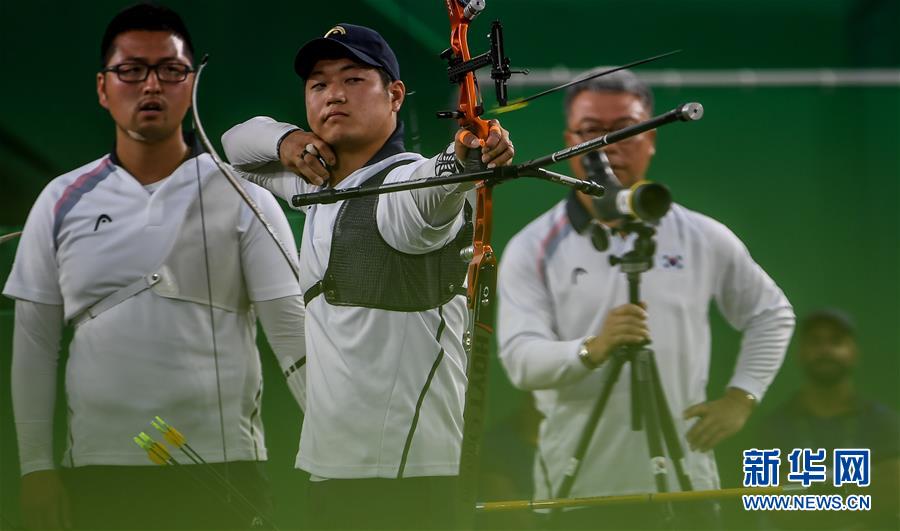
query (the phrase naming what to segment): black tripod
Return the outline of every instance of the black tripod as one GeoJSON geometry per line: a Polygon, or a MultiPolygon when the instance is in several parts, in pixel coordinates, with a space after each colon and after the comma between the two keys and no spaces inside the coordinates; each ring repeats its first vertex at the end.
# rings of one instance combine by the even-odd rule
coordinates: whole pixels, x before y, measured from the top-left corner
{"type": "MultiPolygon", "coordinates": [[[[614,386],[625,364],[631,362],[631,405],[632,429],[636,431],[643,429],[647,439],[651,468],[658,492],[668,492],[666,455],[663,447],[664,443],[674,464],[676,476],[683,491],[693,490],[692,482],[684,471],[683,460],[684,455],[661,383],[654,353],[646,344],[620,346],[612,353],[606,370],[607,374],[597,400],[581,435],[556,498],[561,499],[568,497],[573,486],[586,452],[614,386]]],[[[653,238],[656,232],[652,226],[638,221],[629,220],[624,224],[623,231],[637,234],[633,249],[620,257],[610,256],[610,265],[619,265],[627,277],[630,303],[640,304],[640,288],[641,274],[652,268],[656,244],[653,238]]],[[[663,504],[663,522],[669,527],[673,522],[674,515],[670,504],[663,504]]]]}

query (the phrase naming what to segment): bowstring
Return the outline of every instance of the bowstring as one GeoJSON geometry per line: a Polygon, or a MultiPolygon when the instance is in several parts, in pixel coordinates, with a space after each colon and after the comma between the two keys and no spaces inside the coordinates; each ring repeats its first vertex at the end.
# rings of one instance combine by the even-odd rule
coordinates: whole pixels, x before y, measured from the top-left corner
{"type": "MultiPolygon", "coordinates": [[[[219,361],[217,342],[216,323],[214,315],[211,270],[210,265],[203,196],[203,190],[200,173],[199,153],[195,158],[195,167],[201,223],[204,259],[208,297],[208,304],[216,382],[216,390],[218,411],[219,415],[221,440],[223,453],[224,477],[226,483],[230,484],[226,437],[225,432],[219,361]]],[[[230,501],[231,493],[226,490],[226,498],[230,501]]]]}

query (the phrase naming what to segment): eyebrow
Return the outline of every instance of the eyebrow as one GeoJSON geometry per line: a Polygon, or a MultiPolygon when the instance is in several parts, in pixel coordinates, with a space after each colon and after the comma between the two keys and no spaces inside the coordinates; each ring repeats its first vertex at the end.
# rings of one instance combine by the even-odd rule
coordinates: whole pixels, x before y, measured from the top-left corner
{"type": "MultiPolygon", "coordinates": [[[[351,63],[343,66],[339,70],[339,72],[344,72],[351,69],[361,69],[363,70],[374,69],[373,67],[369,67],[365,66],[355,63],[351,63]]],[[[309,73],[309,78],[311,78],[315,75],[324,75],[324,72],[321,70],[314,70],[309,73]]]]}
{"type": "MultiPolygon", "coordinates": [[[[621,123],[626,122],[637,120],[640,121],[640,118],[632,115],[617,118],[609,122],[614,126],[621,123]]],[[[592,117],[584,117],[579,123],[581,124],[606,125],[603,121],[596,119],[592,117]]]]}

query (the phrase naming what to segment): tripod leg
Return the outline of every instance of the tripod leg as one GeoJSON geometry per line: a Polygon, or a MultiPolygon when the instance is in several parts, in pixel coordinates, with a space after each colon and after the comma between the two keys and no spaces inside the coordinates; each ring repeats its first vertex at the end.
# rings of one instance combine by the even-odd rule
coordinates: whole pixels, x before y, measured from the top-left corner
{"type": "Polygon", "coordinates": [[[575,452],[568,465],[561,486],[555,498],[561,499],[569,496],[583,459],[598,424],[603,411],[606,405],[627,357],[618,350],[612,357],[600,394],[584,427],[576,448],[575,452]]]}
{"type": "Polygon", "coordinates": [[[667,492],[668,488],[666,475],[667,471],[659,418],[659,412],[657,408],[656,391],[653,386],[651,362],[652,354],[649,349],[641,348],[636,354],[633,369],[637,376],[637,391],[641,397],[642,408],[640,412],[645,424],[645,432],[650,453],[652,471],[657,485],[657,492],[667,492]]]}
{"type": "MultiPolygon", "coordinates": [[[[657,492],[668,492],[667,469],[666,457],[663,448],[663,441],[660,423],[660,414],[656,397],[662,390],[654,388],[653,371],[652,367],[653,353],[649,348],[640,348],[635,354],[632,369],[637,375],[637,392],[641,397],[642,409],[640,413],[644,420],[645,434],[650,455],[650,463],[656,486],[657,492]]],[[[661,507],[661,515],[664,527],[671,528],[674,524],[674,513],[671,503],[663,503],[661,507]]]]}
{"type": "Polygon", "coordinates": [[[631,425],[633,431],[639,431],[643,429],[643,419],[641,413],[643,409],[641,405],[642,397],[639,391],[640,387],[638,380],[639,371],[635,369],[634,364],[633,363],[630,375],[631,393],[630,392],[631,405],[631,425]]]}
{"type": "Polygon", "coordinates": [[[684,470],[684,451],[677,433],[673,418],[662,386],[657,363],[651,351],[650,360],[651,376],[653,380],[653,385],[656,390],[657,408],[659,415],[662,432],[669,455],[673,462],[677,478],[682,491],[694,491],[691,479],[684,470]]]}

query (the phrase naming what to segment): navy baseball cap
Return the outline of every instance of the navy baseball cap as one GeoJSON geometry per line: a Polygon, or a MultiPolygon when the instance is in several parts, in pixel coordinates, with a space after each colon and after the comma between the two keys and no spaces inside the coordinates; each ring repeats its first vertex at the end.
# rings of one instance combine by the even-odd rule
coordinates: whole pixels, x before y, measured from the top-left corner
{"type": "Polygon", "coordinates": [[[850,315],[840,309],[831,307],[826,307],[815,310],[806,316],[802,321],[800,327],[801,336],[805,337],[813,327],[820,326],[830,326],[841,333],[853,337],[856,333],[856,327],[854,321],[850,315]]]}
{"type": "Polygon", "coordinates": [[[367,65],[385,70],[392,80],[399,80],[399,64],[393,51],[380,34],[374,30],[363,26],[342,23],[331,28],[323,37],[311,40],[302,46],[296,55],[294,63],[295,72],[302,78],[307,79],[316,62],[322,59],[346,57],[356,60],[367,65]]]}

